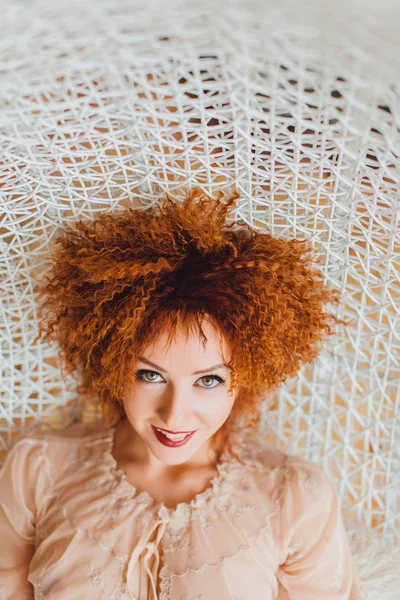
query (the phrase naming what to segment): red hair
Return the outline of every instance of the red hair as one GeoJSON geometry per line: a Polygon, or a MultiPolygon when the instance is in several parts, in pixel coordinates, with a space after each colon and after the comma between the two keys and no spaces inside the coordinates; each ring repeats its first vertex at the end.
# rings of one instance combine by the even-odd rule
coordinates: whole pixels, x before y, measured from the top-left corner
{"type": "Polygon", "coordinates": [[[172,338],[179,324],[187,334],[195,329],[206,340],[201,324],[205,316],[224,337],[231,351],[231,388],[238,390],[231,414],[215,437],[214,442],[222,436],[232,451],[229,435],[232,425],[242,416],[247,419],[247,426],[254,427],[259,419],[258,406],[265,395],[279,386],[289,377],[296,375],[302,363],[313,361],[318,355],[323,338],[334,333],[333,325],[344,322],[324,310],[325,302],[339,302],[338,292],[328,289],[323,283],[321,274],[312,264],[312,246],[307,240],[277,238],[268,233],[225,223],[226,216],[240,195],[235,191],[226,197],[221,191],[212,199],[195,187],[182,202],[173,202],[168,195],[155,206],[147,210],[129,208],[117,214],[103,213],[93,221],[66,226],[56,241],[62,246],[52,254],[52,272],[39,293],[47,297],[40,312],[48,306],[49,312],[40,323],[37,341],[45,330],[45,340],[55,339],[59,344],[67,373],[79,372],[80,385],[77,389],[83,400],[97,398],[107,423],[116,422],[124,415],[122,399],[127,387],[134,389],[135,379],[132,361],[166,329],[172,338]]]}

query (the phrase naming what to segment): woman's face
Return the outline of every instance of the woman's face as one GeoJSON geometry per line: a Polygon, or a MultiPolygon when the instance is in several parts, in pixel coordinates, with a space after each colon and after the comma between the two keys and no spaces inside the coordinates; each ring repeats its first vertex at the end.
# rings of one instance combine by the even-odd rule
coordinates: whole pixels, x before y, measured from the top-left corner
{"type": "Polygon", "coordinates": [[[235,394],[228,395],[230,383],[230,369],[222,364],[229,359],[229,349],[224,339],[220,340],[220,335],[208,321],[203,321],[203,329],[207,339],[204,350],[200,336],[192,334],[188,341],[178,329],[175,338],[166,352],[167,331],[144,351],[135,366],[136,376],[136,390],[133,394],[129,389],[124,398],[124,406],[127,420],[138,435],[137,442],[141,447],[143,460],[147,455],[152,463],[152,456],[167,465],[177,465],[192,459],[201,462],[208,456],[209,440],[220,428],[229,416],[235,400],[235,394]],[[176,432],[195,432],[184,444],[177,447],[164,445],[158,438],[153,427],[176,432]]]}

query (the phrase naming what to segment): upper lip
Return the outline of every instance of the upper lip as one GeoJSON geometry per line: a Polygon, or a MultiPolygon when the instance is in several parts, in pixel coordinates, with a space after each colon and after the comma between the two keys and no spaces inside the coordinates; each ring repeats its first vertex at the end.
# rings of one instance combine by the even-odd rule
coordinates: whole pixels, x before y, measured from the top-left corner
{"type": "Polygon", "coordinates": [[[186,431],[173,431],[165,429],[159,427],[153,426],[154,427],[157,429],[159,429],[168,433],[174,434],[185,433],[190,433],[196,430],[186,431]]]}

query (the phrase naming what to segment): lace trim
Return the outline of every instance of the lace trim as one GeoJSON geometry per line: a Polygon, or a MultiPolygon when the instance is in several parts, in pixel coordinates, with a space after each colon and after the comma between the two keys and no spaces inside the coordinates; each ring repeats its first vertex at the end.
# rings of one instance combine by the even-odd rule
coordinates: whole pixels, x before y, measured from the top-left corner
{"type": "Polygon", "coordinates": [[[172,584],[174,575],[167,567],[166,565],[163,565],[160,570],[158,575],[160,582],[160,600],[170,600],[172,584]]]}
{"type": "MultiPolygon", "coordinates": [[[[226,561],[239,556],[249,551],[253,543],[259,541],[269,529],[271,519],[280,513],[284,486],[288,478],[289,470],[288,455],[285,455],[284,464],[280,466],[271,467],[267,474],[267,476],[277,471],[280,475],[280,481],[277,494],[273,501],[275,506],[274,510],[268,513],[264,513],[264,524],[255,534],[248,537],[245,544],[238,549],[232,556],[224,556],[214,563],[203,563],[200,568],[188,567],[182,572],[178,573],[170,570],[167,565],[163,565],[158,574],[160,581],[160,600],[170,600],[170,595],[172,587],[172,583],[175,578],[181,578],[186,576],[190,573],[201,574],[207,568],[220,568],[226,561]]],[[[258,469],[258,464],[253,464],[258,469]]]]}
{"type": "MultiPolygon", "coordinates": [[[[105,460],[102,464],[102,471],[106,474],[111,475],[111,479],[115,481],[115,489],[108,491],[111,496],[118,498],[117,488],[125,483],[128,494],[129,500],[133,500],[146,506],[155,506],[154,500],[146,491],[137,495],[133,486],[126,481],[126,475],[122,470],[117,468],[117,464],[111,452],[113,446],[114,432],[115,427],[110,427],[105,436],[103,432],[95,435],[95,439],[86,445],[86,462],[90,463],[94,461],[92,452],[94,447],[99,445],[103,451],[105,460]]],[[[106,545],[88,529],[84,528],[69,514],[66,506],[61,502],[59,497],[53,494],[54,482],[51,472],[51,464],[47,453],[49,441],[45,433],[40,441],[41,453],[51,490],[49,494],[59,507],[64,519],[76,530],[82,531],[88,539],[110,554],[119,566],[119,582],[124,583],[124,574],[129,555],[117,553],[111,546],[106,545]]],[[[217,466],[218,474],[210,481],[210,487],[200,493],[189,503],[179,503],[175,509],[168,509],[164,506],[170,516],[181,513],[182,511],[189,511],[206,502],[220,490],[222,483],[226,479],[228,472],[227,466],[233,463],[225,450],[217,466]]],[[[164,564],[159,571],[160,587],[161,592],[160,600],[169,600],[172,583],[174,575],[164,564]]]]}
{"type": "MultiPolygon", "coordinates": [[[[245,465],[241,464],[224,449],[217,467],[218,473],[210,482],[210,486],[196,496],[188,503],[179,503],[175,509],[167,509],[163,503],[156,504],[153,498],[146,492],[136,493],[135,488],[127,481],[125,472],[117,467],[117,463],[111,453],[113,446],[115,426],[110,428],[105,432],[100,432],[88,446],[99,446],[103,453],[105,460],[101,463],[104,474],[108,474],[115,483],[115,488],[110,492],[113,497],[118,496],[117,489],[127,491],[130,500],[134,499],[138,503],[155,508],[163,507],[170,517],[180,514],[189,514],[190,518],[196,518],[193,511],[200,507],[204,508],[212,498],[219,499],[222,507],[227,500],[222,489],[225,483],[229,493],[232,483],[230,475],[238,476],[243,468],[259,470],[266,467],[259,460],[263,454],[262,450],[256,457],[253,453],[252,443],[244,445],[241,431],[236,432],[236,443],[240,448],[240,455],[244,458],[245,465]]],[[[253,535],[246,539],[246,543],[231,556],[224,556],[214,563],[204,563],[200,568],[188,567],[181,573],[172,572],[164,563],[158,574],[160,581],[160,600],[169,600],[171,588],[174,577],[181,577],[190,572],[201,573],[205,568],[221,566],[227,560],[248,551],[253,542],[263,536],[269,527],[270,520],[280,509],[282,492],[287,475],[287,460],[289,456],[285,455],[285,465],[269,467],[266,476],[276,471],[280,471],[281,479],[278,488],[277,496],[274,500],[275,509],[264,515],[265,520],[262,527],[253,535]]],[[[59,506],[64,518],[69,522],[72,527],[81,531],[93,542],[103,549],[109,552],[119,565],[119,573],[120,581],[124,579],[124,568],[129,558],[129,554],[119,554],[111,547],[101,542],[91,531],[84,529],[69,515],[66,507],[60,502],[59,498],[54,498],[59,506]]],[[[51,473],[50,461],[47,455],[48,441],[45,436],[41,445],[42,453],[49,481],[53,489],[54,483],[51,473]]],[[[228,503],[230,507],[234,499],[231,494],[228,503]]],[[[89,454],[94,450],[88,448],[89,454]]]]}
{"type": "MultiPolygon", "coordinates": [[[[108,427],[104,441],[105,441],[103,466],[112,477],[121,491],[126,490],[129,492],[130,498],[155,510],[161,510],[166,511],[171,518],[178,514],[187,514],[206,504],[219,495],[223,487],[230,469],[238,465],[241,466],[235,458],[231,456],[226,448],[222,453],[219,462],[216,464],[217,474],[210,480],[209,485],[204,491],[199,493],[189,502],[181,502],[177,504],[175,508],[167,508],[163,502],[156,503],[154,499],[148,492],[144,491],[138,493],[135,487],[127,481],[127,475],[122,469],[118,468],[117,463],[112,454],[116,425],[108,427]]],[[[238,446],[243,446],[242,434],[239,430],[232,434],[232,438],[238,446]]]]}
{"type": "MultiPolygon", "coordinates": [[[[282,475],[278,496],[274,499],[275,509],[271,512],[264,514],[264,525],[253,535],[249,536],[246,540],[246,544],[240,547],[233,555],[221,557],[219,560],[214,563],[204,563],[200,568],[187,567],[182,573],[171,572],[167,567],[163,567],[165,570],[164,574],[168,577],[183,577],[189,573],[201,573],[206,568],[213,568],[222,566],[226,560],[234,558],[250,550],[251,546],[254,542],[258,542],[261,537],[263,537],[269,528],[271,519],[279,513],[281,508],[282,493],[286,477],[287,470],[286,466],[288,457],[286,456],[284,467],[275,467],[271,469],[271,472],[276,471],[280,471],[282,475]]],[[[166,598],[162,598],[159,600],[169,600],[166,598]]]]}

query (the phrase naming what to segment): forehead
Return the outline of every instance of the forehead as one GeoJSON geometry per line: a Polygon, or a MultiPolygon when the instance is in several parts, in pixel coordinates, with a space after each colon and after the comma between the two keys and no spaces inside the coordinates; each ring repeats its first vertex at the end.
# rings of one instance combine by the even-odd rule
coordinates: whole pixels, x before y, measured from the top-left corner
{"type": "Polygon", "coordinates": [[[215,356],[220,359],[229,354],[229,348],[226,340],[222,332],[210,322],[204,320],[201,325],[202,332],[200,332],[195,322],[185,326],[179,323],[173,328],[167,328],[157,332],[152,341],[147,344],[143,352],[148,356],[150,351],[154,355],[165,356],[178,353],[182,355],[189,360],[190,358],[197,359],[203,356],[215,356]]]}

